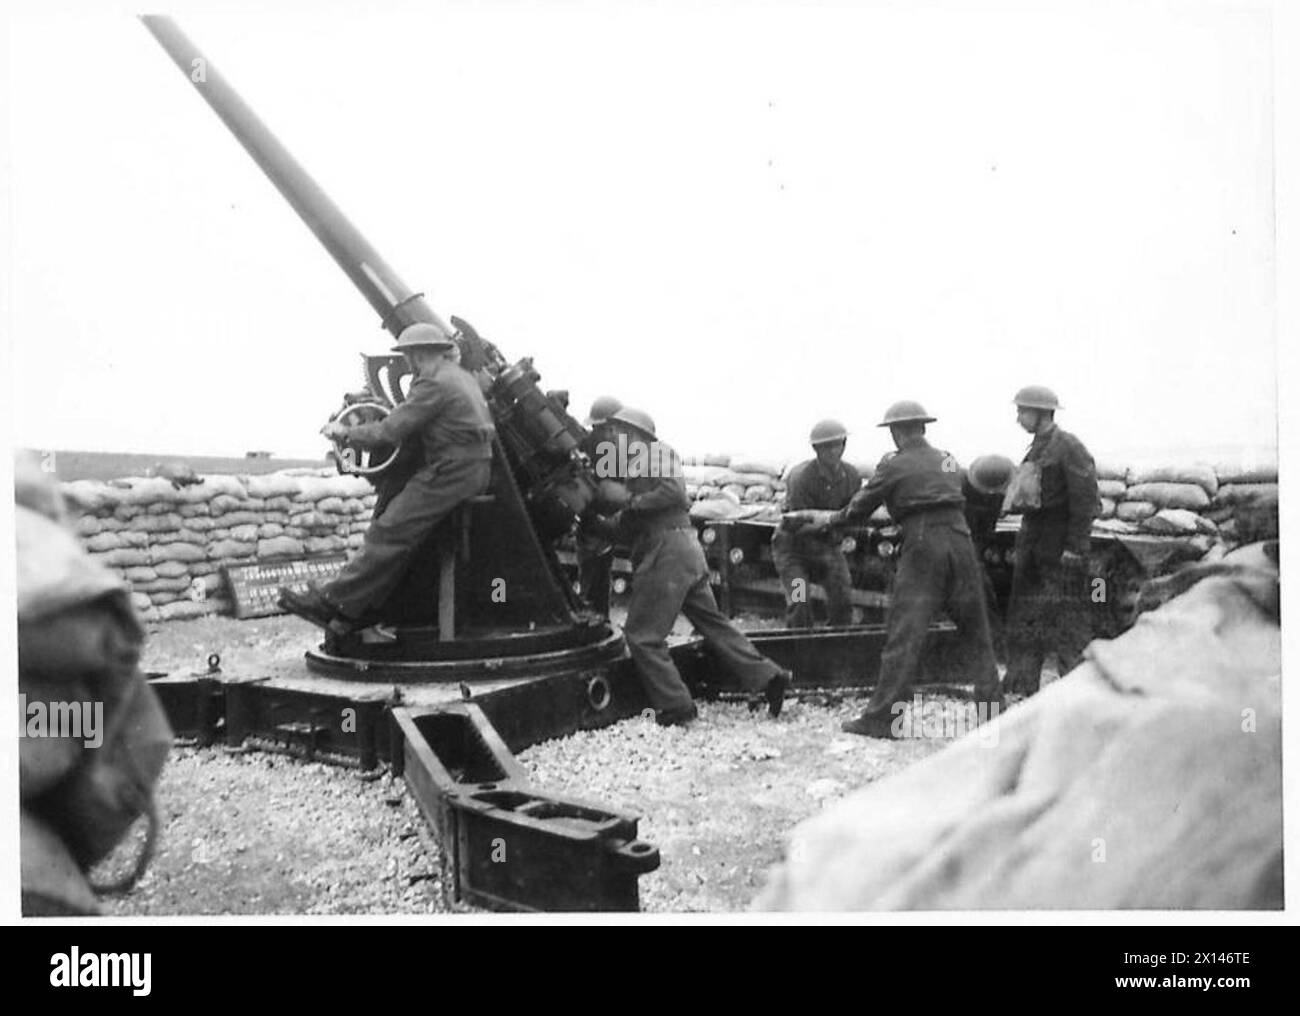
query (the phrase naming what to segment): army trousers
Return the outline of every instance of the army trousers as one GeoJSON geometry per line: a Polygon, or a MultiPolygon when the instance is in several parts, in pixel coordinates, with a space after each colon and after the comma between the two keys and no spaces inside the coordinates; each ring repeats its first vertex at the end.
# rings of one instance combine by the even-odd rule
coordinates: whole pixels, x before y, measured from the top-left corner
{"type": "Polygon", "coordinates": [[[825,538],[798,536],[778,530],[772,540],[772,557],[781,582],[786,604],[785,625],[790,628],[810,628],[813,622],[808,585],[815,583],[822,585],[826,598],[828,622],[832,625],[848,625],[852,623],[851,578],[846,558],[836,541],[825,538]]]}
{"type": "Polygon", "coordinates": [[[350,618],[360,618],[384,603],[403,578],[414,552],[458,505],[486,490],[491,480],[491,458],[453,458],[436,460],[415,472],[400,491],[370,524],[362,548],[321,591],[325,598],[350,618]]]}
{"type": "Polygon", "coordinates": [[[894,721],[896,704],[906,702],[912,687],[918,677],[930,627],[942,610],[956,626],[976,702],[1000,702],[1000,690],[985,601],[983,570],[977,558],[967,527],[959,513],[935,512],[905,521],[903,545],[893,583],[879,680],[861,718],[882,723],[894,721]]]}
{"type": "Polygon", "coordinates": [[[580,597],[590,609],[604,617],[609,617],[610,601],[610,587],[613,558],[613,545],[601,537],[579,531],[576,540],[576,558],[580,597]]]}
{"type": "Polygon", "coordinates": [[[711,588],[707,564],[693,526],[661,531],[643,538],[633,576],[624,636],[652,707],[657,711],[689,708],[693,699],[670,657],[667,640],[678,614],[683,614],[701,635],[712,654],[745,691],[761,691],[782,668],[761,654],[719,609],[711,588]]]}
{"type": "Polygon", "coordinates": [[[1056,655],[1061,676],[1078,666],[1084,649],[1092,637],[1091,619],[1086,598],[1087,575],[1083,569],[1074,569],[1061,565],[1058,554],[1054,559],[1029,542],[1018,542],[1006,627],[1008,658],[1006,685],[1008,691],[1030,694],[1039,689],[1043,664],[1048,653],[1056,655]]]}

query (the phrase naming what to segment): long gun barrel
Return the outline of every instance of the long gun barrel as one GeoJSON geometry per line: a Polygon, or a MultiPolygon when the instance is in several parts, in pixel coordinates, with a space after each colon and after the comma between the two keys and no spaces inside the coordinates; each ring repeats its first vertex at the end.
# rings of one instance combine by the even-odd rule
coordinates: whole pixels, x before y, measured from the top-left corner
{"type": "Polygon", "coordinates": [[[336,261],[381,318],[383,326],[395,336],[412,323],[423,322],[437,325],[450,334],[452,330],[434,313],[420,294],[411,291],[215,68],[170,17],[143,14],[141,21],[336,261]]]}

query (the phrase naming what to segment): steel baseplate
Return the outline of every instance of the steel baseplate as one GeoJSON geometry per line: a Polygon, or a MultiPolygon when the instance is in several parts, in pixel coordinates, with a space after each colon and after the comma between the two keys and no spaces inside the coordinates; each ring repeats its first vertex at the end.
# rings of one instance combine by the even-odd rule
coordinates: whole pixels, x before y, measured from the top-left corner
{"type": "Polygon", "coordinates": [[[390,713],[401,740],[393,762],[411,788],[425,818],[437,832],[459,901],[498,910],[559,911],[635,911],[639,909],[638,877],[659,867],[659,849],[637,838],[637,816],[535,789],[480,707],[470,702],[437,710],[419,711],[397,706],[390,713]]]}

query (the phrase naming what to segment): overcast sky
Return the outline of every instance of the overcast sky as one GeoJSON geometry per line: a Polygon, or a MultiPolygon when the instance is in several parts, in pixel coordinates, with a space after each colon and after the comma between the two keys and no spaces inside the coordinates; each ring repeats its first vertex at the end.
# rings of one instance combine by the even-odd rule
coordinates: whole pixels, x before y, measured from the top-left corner
{"type": "MultiPolygon", "coordinates": [[[[918,398],[939,418],[931,439],[963,456],[1024,450],[1009,399],[1026,382],[1053,385],[1066,407],[1059,420],[1101,455],[1130,448],[1274,443],[1276,432],[1272,21],[1267,9],[1102,4],[995,9],[778,3],[762,4],[463,4],[179,14],[182,26],[397,271],[443,316],[464,316],[511,359],[532,355],[547,387],[570,388],[577,408],[608,392],[651,412],[664,438],[686,453],[722,450],[798,456],[816,419],[838,416],[854,431],[849,458],[875,460],[888,436],[872,427],[890,401],[918,398]]],[[[11,26],[9,287],[16,441],[35,447],[183,453],[320,455],[317,429],[359,377],[357,353],[388,348],[375,315],[141,25],[127,13],[24,14],[11,26]]]]}

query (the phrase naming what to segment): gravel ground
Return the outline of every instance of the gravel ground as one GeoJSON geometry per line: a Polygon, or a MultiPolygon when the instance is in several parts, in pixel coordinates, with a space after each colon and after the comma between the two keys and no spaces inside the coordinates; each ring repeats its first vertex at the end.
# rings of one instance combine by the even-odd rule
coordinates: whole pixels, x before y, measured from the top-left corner
{"type": "MultiPolygon", "coordinates": [[[[316,914],[427,914],[451,910],[440,875],[440,855],[403,783],[386,776],[366,781],[354,769],[304,762],[276,753],[177,747],[169,759],[156,795],[163,832],[154,862],[131,894],[106,902],[109,915],[316,914]]],[[[99,869],[111,873],[132,858],[144,833],[140,822],[132,843],[124,844],[99,869]]]]}
{"type": "MultiPolygon", "coordinates": [[[[599,731],[587,731],[532,747],[518,757],[541,788],[641,814],[638,835],[660,847],[661,867],[640,880],[643,911],[721,912],[745,910],[764,884],[768,869],[781,859],[785,835],[794,825],[855,790],[943,748],[943,739],[888,742],[841,733],[839,721],[855,716],[863,703],[853,700],[830,706],[788,702],[779,720],[735,703],[700,703],[700,719],[687,728],[660,728],[650,719],[637,718],[599,731]]],[[[953,716],[962,703],[944,699],[927,707],[953,716]]]]}
{"type": "MultiPolygon", "coordinates": [[[[887,742],[841,734],[838,723],[858,712],[860,699],[818,703],[789,701],[779,720],[732,702],[700,703],[701,718],[688,728],[661,728],[643,717],[534,746],[519,757],[540,788],[642,815],[638,835],[660,847],[662,866],[640,880],[643,910],[666,912],[732,912],[746,909],[781,855],[784,836],[798,822],[863,785],[895,772],[943,747],[942,738],[887,742]]],[[[320,914],[426,914],[469,909],[452,903],[440,875],[440,853],[403,782],[266,752],[176,747],[165,769],[157,792],[163,835],[150,871],[131,894],[106,902],[111,915],[320,914]]],[[[315,642],[313,629],[293,617],[243,621],[213,617],[158,625],[151,633],[144,668],[165,671],[201,668],[208,652],[220,652],[224,671],[237,675],[301,671],[301,653],[315,642]]],[[[127,864],[142,837],[142,823],[134,844],[126,844],[101,868],[107,873],[127,864]]],[[[965,706],[953,700],[933,700],[926,715],[952,715],[965,706]]]]}

